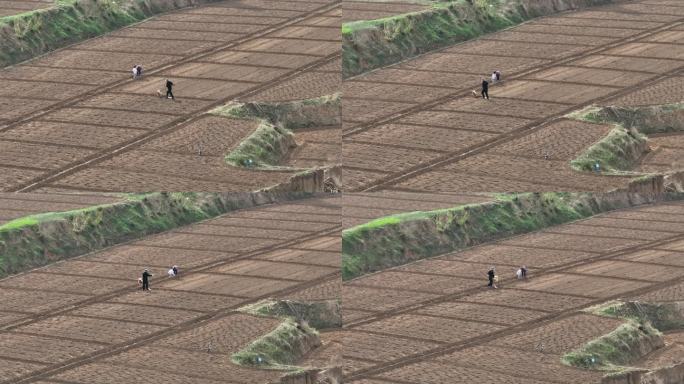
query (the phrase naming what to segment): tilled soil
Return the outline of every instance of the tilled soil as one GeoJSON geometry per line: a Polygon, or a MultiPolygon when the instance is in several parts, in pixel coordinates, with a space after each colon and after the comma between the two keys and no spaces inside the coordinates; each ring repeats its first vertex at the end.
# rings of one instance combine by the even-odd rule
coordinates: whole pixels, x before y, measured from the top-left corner
{"type": "Polygon", "coordinates": [[[54,1],[50,0],[21,1],[8,0],[0,1],[0,17],[16,15],[18,14],[35,10],[49,8],[54,6],[54,1]]]}
{"type": "Polygon", "coordinates": [[[342,163],[341,145],[341,126],[327,126],[310,128],[295,131],[295,139],[297,146],[293,152],[283,161],[283,165],[299,168],[309,168],[334,165],[342,163]]]}
{"type": "MultiPolygon", "coordinates": [[[[684,266],[677,257],[684,255],[684,228],[680,222],[684,207],[679,201],[627,209],[598,215],[590,218],[424,260],[357,278],[343,284],[342,297],[345,304],[345,354],[351,359],[345,371],[349,383],[467,383],[492,381],[511,383],[599,383],[603,372],[576,369],[561,364],[560,357],[590,340],[614,330],[621,321],[584,313],[580,309],[618,297],[668,301],[683,299],[684,266]],[[486,270],[494,265],[500,277],[499,290],[487,289],[486,270]],[[528,266],[528,281],[517,281],[515,271],[521,265],[528,266]]],[[[355,202],[354,193],[342,201],[355,202]]],[[[362,199],[369,194],[361,194],[356,199],[362,199]]]]}
{"type": "MultiPolygon", "coordinates": [[[[279,320],[242,314],[235,309],[267,297],[297,298],[304,300],[336,300],[340,298],[339,267],[340,238],[336,235],[340,227],[340,209],[335,198],[310,199],[237,211],[209,220],[55,264],[17,276],[0,280],[4,308],[0,312],[0,370],[3,381],[32,380],[64,380],[83,383],[129,382],[142,376],[151,383],[217,383],[222,382],[243,383],[276,381],[282,372],[239,367],[230,362],[231,355],[278,325],[279,320]],[[141,291],[135,281],[145,267],[153,274],[150,292],[141,291]],[[167,277],[167,271],[174,263],[180,267],[181,275],[175,278],[167,277]]],[[[44,195],[26,194],[36,200],[44,195]]]]}
{"type": "Polygon", "coordinates": [[[418,1],[404,0],[393,0],[373,1],[369,2],[352,0],[353,1],[345,1],[342,6],[343,22],[351,22],[361,20],[379,19],[400,14],[425,10],[430,8],[429,4],[418,1]]]}
{"type": "MultiPolygon", "coordinates": [[[[166,13],[129,27],[0,71],[4,86],[0,93],[0,147],[5,156],[0,157],[0,167],[7,170],[1,179],[3,191],[71,189],[97,191],[203,190],[240,191],[259,189],[286,181],[295,171],[265,173],[229,167],[222,157],[256,128],[232,120],[202,116],[208,109],[232,100],[274,102],[314,98],[339,91],[339,69],[331,69],[330,63],[339,63],[339,1],[305,1],[279,2],[260,0],[246,0],[238,3],[222,2],[166,13]],[[167,77],[174,82],[175,101],[157,97],[157,91],[164,93],[167,77]],[[143,79],[130,80],[130,68],[138,64],[144,67],[143,79]]],[[[327,151],[326,145],[311,145],[313,152],[327,151]]]]}

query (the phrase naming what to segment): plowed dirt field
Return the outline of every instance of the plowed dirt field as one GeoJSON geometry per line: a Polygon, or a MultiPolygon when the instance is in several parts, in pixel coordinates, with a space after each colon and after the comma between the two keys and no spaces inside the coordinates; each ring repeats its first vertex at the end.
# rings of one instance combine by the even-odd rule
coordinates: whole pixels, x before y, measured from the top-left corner
{"type": "MultiPolygon", "coordinates": [[[[6,191],[55,190],[110,191],[239,191],[254,190],[284,182],[298,171],[269,172],[231,167],[223,161],[225,155],[256,129],[256,124],[247,125],[233,119],[211,117],[204,112],[233,100],[272,102],[298,100],[332,94],[339,91],[340,28],[340,2],[336,0],[277,1],[271,0],[240,0],[219,2],[163,14],[104,36],[86,41],[0,71],[0,141],[1,189],[6,191]],[[173,80],[175,100],[157,97],[157,90],[164,92],[166,78],[173,80]],[[135,80],[130,78],[130,68],[138,64],[144,67],[143,78],[135,80]]],[[[336,161],[339,157],[339,145],[336,152],[327,145],[311,141],[306,151],[330,152],[336,161]]]]}
{"type": "MultiPolygon", "coordinates": [[[[621,321],[580,312],[582,308],[617,298],[667,301],[684,300],[684,266],[680,259],[684,257],[684,204],[680,202],[665,202],[596,215],[590,218],[420,261],[353,279],[343,284],[345,373],[348,383],[468,383],[483,382],[522,383],[601,383],[602,372],[576,369],[560,364],[562,355],[590,340],[615,329],[621,321]],[[498,289],[488,289],[486,273],[490,266],[495,266],[502,280],[498,289]],[[517,280],[514,273],[522,264],[529,268],[528,280],[517,280]]],[[[367,194],[347,194],[343,200],[343,210],[367,198],[367,194]]],[[[663,352],[662,360],[679,350],[670,348],[663,352]]],[[[403,204],[411,194],[404,192],[397,204],[403,204]]],[[[425,194],[415,194],[415,200],[425,200],[425,194]]]]}
{"type": "MultiPolygon", "coordinates": [[[[276,381],[282,372],[241,367],[230,363],[230,355],[279,325],[278,320],[247,315],[237,312],[237,308],[267,297],[313,300],[339,299],[340,217],[339,197],[320,197],[235,211],[212,219],[54,264],[19,275],[0,280],[0,294],[3,304],[0,310],[0,383],[65,381],[86,384],[136,381],[140,377],[151,383],[251,383],[276,381]],[[149,292],[141,291],[136,281],[144,268],[149,268],[153,275],[149,292]],[[182,273],[176,278],[167,277],[166,271],[175,263],[182,273]]],[[[57,205],[68,199],[59,195],[25,194],[22,201],[57,205]]]]}
{"type": "MultiPolygon", "coordinates": [[[[563,115],[587,105],[643,105],[679,102],[683,100],[681,72],[684,68],[684,47],[679,39],[684,23],[683,8],[667,2],[639,0],[626,4],[614,4],[535,19],[516,27],[422,55],[403,62],[344,80],[343,128],[344,186],[345,191],[375,191],[389,189],[417,192],[428,191],[456,192],[545,191],[603,191],[626,185],[630,178],[579,173],[570,168],[569,161],[604,136],[610,127],[567,120],[563,115]],[[492,85],[489,90],[490,100],[474,98],[470,92],[480,93],[481,77],[489,79],[494,70],[502,71],[503,81],[492,85]]],[[[682,153],[678,145],[679,136],[657,139],[658,150],[644,160],[640,170],[649,172],[673,169],[682,153]]],[[[365,7],[377,7],[375,2],[367,2],[365,7]]]]}

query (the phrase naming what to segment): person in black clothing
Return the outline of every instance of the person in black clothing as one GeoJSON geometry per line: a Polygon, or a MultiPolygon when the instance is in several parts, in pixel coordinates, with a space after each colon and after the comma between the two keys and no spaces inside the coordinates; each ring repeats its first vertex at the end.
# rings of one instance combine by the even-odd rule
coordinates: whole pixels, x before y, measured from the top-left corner
{"type": "Polygon", "coordinates": [[[142,75],[142,67],[141,65],[137,65],[136,68],[136,74],[139,79],[142,75]]]}
{"type": "Polygon", "coordinates": [[[153,275],[150,273],[149,272],[146,268],[142,274],[142,289],[145,290],[149,291],[150,290],[149,285],[149,278],[153,275]]]}
{"type": "Polygon", "coordinates": [[[482,82],[482,90],[481,92],[483,99],[489,99],[488,92],[488,90],[489,82],[485,79],[483,77],[482,82]]]}
{"type": "Polygon", "coordinates": [[[523,280],[527,278],[527,269],[525,265],[524,265],[520,268],[521,272],[521,277],[523,280]]]}
{"type": "Polygon", "coordinates": [[[178,276],[179,271],[177,266],[175,264],[172,268],[172,269],[174,276],[178,276]]]}
{"type": "Polygon", "coordinates": [[[172,92],[172,88],[174,84],[170,80],[166,79],[166,86],[167,90],[166,97],[169,98],[169,97],[174,100],[175,100],[174,96],[172,92]]]}
{"type": "Polygon", "coordinates": [[[489,282],[488,285],[488,287],[494,287],[494,284],[495,270],[493,266],[487,273],[489,282]]]}

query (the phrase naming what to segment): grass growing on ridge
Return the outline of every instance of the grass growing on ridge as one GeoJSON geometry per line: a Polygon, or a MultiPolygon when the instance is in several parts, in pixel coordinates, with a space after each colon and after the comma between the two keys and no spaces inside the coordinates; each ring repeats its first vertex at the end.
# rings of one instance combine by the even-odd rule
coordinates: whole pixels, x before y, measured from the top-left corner
{"type": "Polygon", "coordinates": [[[601,167],[601,171],[605,173],[614,173],[631,170],[635,163],[641,156],[643,151],[646,146],[647,138],[646,136],[635,131],[628,130],[621,126],[617,125],[602,139],[598,142],[594,144],[570,162],[573,169],[581,171],[592,171],[595,163],[598,162],[601,167]]]}
{"type": "Polygon", "coordinates": [[[425,212],[412,212],[384,217],[343,231],[342,236],[342,271],[343,279],[347,280],[364,274],[488,241],[507,236],[527,232],[589,216],[597,209],[591,198],[581,194],[557,193],[506,195],[505,200],[476,204],[472,204],[425,212]]]}
{"type": "Polygon", "coordinates": [[[336,125],[341,124],[341,100],[340,93],[315,98],[296,101],[277,103],[232,103],[215,108],[208,113],[232,118],[252,120],[258,125],[254,132],[239,143],[237,147],[226,154],[225,159],[228,164],[241,167],[250,166],[265,169],[292,169],[278,165],[296,146],[294,130],[310,127],[336,125]]]}
{"type": "Polygon", "coordinates": [[[340,310],[340,300],[323,300],[311,302],[290,300],[265,299],[256,303],[248,305],[239,309],[239,311],[258,316],[271,317],[282,319],[290,318],[303,320],[308,324],[316,329],[340,328],[342,325],[342,320],[340,310]]]}
{"type": "Polygon", "coordinates": [[[52,50],[109,32],[145,19],[155,14],[189,5],[189,0],[170,1],[166,0],[56,0],[55,6],[3,17],[0,17],[0,67],[9,65],[38,56],[52,50]]]}
{"type": "Polygon", "coordinates": [[[239,144],[236,148],[228,153],[225,157],[226,162],[234,166],[245,167],[250,160],[253,167],[270,167],[279,163],[281,158],[287,151],[289,146],[294,145],[294,134],[289,130],[285,128],[265,122],[261,122],[253,133],[239,144]]]}
{"type": "Polygon", "coordinates": [[[606,136],[583,152],[571,162],[572,168],[579,171],[592,171],[596,161],[600,164],[602,172],[612,174],[630,172],[638,161],[648,150],[648,139],[647,134],[675,132],[684,132],[684,103],[676,103],[657,106],[639,107],[602,107],[592,106],[570,113],[566,117],[597,124],[610,124],[614,127],[606,136]]]}
{"type": "Polygon", "coordinates": [[[585,309],[584,311],[592,314],[620,319],[626,321],[613,331],[590,341],[578,348],[563,355],[561,361],[567,365],[587,369],[610,371],[614,374],[625,372],[635,369],[629,366],[643,358],[654,350],[661,348],[665,345],[662,332],[673,330],[684,330],[684,315],[681,311],[680,304],[676,302],[660,303],[653,303],[634,301],[613,301],[585,309]]]}
{"type": "Polygon", "coordinates": [[[94,206],[69,211],[40,213],[19,218],[12,220],[0,226],[0,232],[25,227],[36,225],[45,222],[72,218],[80,214],[88,212],[95,211],[111,204],[106,204],[102,205],[94,206]]]}
{"type": "Polygon", "coordinates": [[[647,343],[657,345],[662,333],[648,322],[640,323],[629,320],[613,331],[591,341],[577,349],[562,356],[562,362],[567,365],[587,369],[621,371],[628,369],[627,365],[643,357],[640,353],[639,345],[647,343]]]}
{"type": "Polygon", "coordinates": [[[624,319],[629,319],[638,322],[648,321],[659,330],[664,332],[672,330],[684,329],[684,314],[681,313],[677,303],[654,303],[630,301],[626,302],[616,301],[587,309],[587,312],[597,314],[603,316],[624,319]]]}
{"type": "Polygon", "coordinates": [[[0,277],[44,265],[52,261],[72,257],[123,242],[211,218],[230,211],[248,206],[258,205],[276,198],[289,199],[308,195],[282,193],[272,194],[267,191],[235,196],[230,194],[210,193],[153,193],[121,202],[100,205],[71,211],[40,214],[18,219],[4,225],[0,231],[0,277]]]}
{"type": "Polygon", "coordinates": [[[301,352],[306,349],[301,347],[306,343],[308,338],[317,336],[318,332],[314,329],[306,325],[297,326],[296,322],[292,319],[287,319],[276,328],[276,329],[254,341],[244,348],[231,356],[231,361],[236,364],[240,365],[271,369],[298,370],[300,368],[293,365],[302,357],[301,352]]]}
{"type": "Polygon", "coordinates": [[[363,20],[342,24],[343,46],[343,75],[347,77],[400,61],[404,58],[454,43],[467,40],[520,23],[529,16],[520,13],[520,9],[510,6],[510,2],[491,0],[483,0],[471,5],[463,1],[442,2],[436,3],[430,9],[372,20],[363,20]]]}

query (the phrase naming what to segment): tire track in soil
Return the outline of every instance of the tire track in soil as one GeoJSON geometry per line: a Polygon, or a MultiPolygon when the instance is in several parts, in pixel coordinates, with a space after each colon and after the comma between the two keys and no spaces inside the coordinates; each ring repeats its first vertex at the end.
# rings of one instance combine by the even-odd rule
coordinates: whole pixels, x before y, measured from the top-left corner
{"type": "MultiPolygon", "coordinates": [[[[337,52],[326,56],[306,65],[292,70],[274,79],[235,95],[214,102],[201,111],[189,115],[185,115],[165,125],[150,131],[144,135],[95,153],[75,163],[50,171],[39,177],[7,189],[6,192],[27,192],[42,187],[59,179],[98,163],[109,159],[120,153],[133,149],[151,140],[178,129],[199,119],[209,110],[222,105],[231,100],[248,97],[280,84],[302,73],[326,64],[341,57],[341,53],[337,52]]],[[[311,18],[318,17],[340,6],[342,0],[338,0],[332,3],[326,3],[322,6],[294,18],[286,20],[267,29],[259,31],[217,47],[213,47],[181,60],[168,64],[147,72],[147,76],[153,76],[195,61],[263,37],[267,35],[311,18]]],[[[12,129],[19,125],[37,120],[46,115],[63,108],[71,107],[89,98],[104,94],[122,86],[133,83],[134,79],[118,81],[80,95],[18,119],[12,120],[0,127],[0,132],[12,129]]],[[[97,38],[106,37],[108,34],[97,38]]],[[[294,40],[306,40],[294,38],[294,40]]]]}
{"type": "MultiPolygon", "coordinates": [[[[497,146],[528,135],[563,118],[565,114],[589,105],[620,96],[634,91],[661,80],[672,77],[684,72],[683,67],[662,74],[612,93],[581,104],[573,104],[568,108],[559,113],[544,119],[536,120],[516,130],[504,134],[476,145],[443,155],[431,161],[426,162],[379,179],[349,192],[371,192],[387,189],[401,182],[428,172],[445,165],[453,163],[478,154],[497,146]]],[[[646,30],[642,33],[617,40],[613,42],[593,48],[587,51],[549,62],[545,64],[519,73],[507,79],[507,81],[518,80],[524,80],[531,75],[589,56],[599,54],[624,44],[631,43],[674,28],[684,25],[684,17],[650,30],[646,30]]],[[[453,93],[414,106],[391,115],[368,122],[343,132],[343,139],[365,131],[380,125],[389,124],[409,115],[430,109],[458,97],[466,97],[470,95],[470,88],[461,88],[453,93]]],[[[454,45],[411,58],[410,60],[440,52],[454,45]]],[[[373,71],[347,79],[352,80],[361,77],[373,71]]],[[[382,68],[391,68],[406,61],[382,68]]]]}
{"type": "MultiPolygon", "coordinates": [[[[588,303],[517,325],[513,326],[481,336],[440,346],[431,350],[357,371],[344,378],[349,382],[354,380],[367,379],[375,375],[383,373],[418,362],[423,361],[446,354],[487,343],[502,337],[537,328],[553,322],[567,318],[580,313],[582,309],[608,301],[643,294],[683,282],[684,276],[680,276],[672,279],[659,282],[653,282],[648,286],[603,298],[593,299],[588,303]]],[[[545,273],[558,273],[583,265],[590,264],[596,261],[609,260],[621,255],[655,247],[684,239],[684,234],[679,234],[667,238],[586,259],[535,271],[535,275],[545,273]]],[[[357,326],[381,320],[395,315],[411,312],[435,304],[450,301],[482,291],[482,288],[474,288],[469,290],[436,298],[395,310],[387,311],[370,319],[363,319],[350,323],[345,329],[352,329],[357,326]]]]}
{"type": "MultiPolygon", "coordinates": [[[[336,272],[286,288],[282,290],[257,297],[246,299],[235,305],[205,314],[193,319],[144,336],[131,343],[114,345],[87,356],[77,358],[33,372],[25,376],[8,381],[0,381],[0,383],[26,383],[45,378],[82,365],[129,350],[136,347],[155,341],[172,334],[194,328],[208,322],[233,314],[237,308],[272,296],[284,296],[329,281],[341,278],[341,271],[336,272]]],[[[237,256],[204,264],[187,270],[186,275],[190,275],[241,260],[247,260],[259,255],[281,248],[299,244],[320,237],[337,235],[342,228],[335,228],[316,232],[274,245],[265,247],[237,256]]],[[[110,300],[118,296],[132,292],[129,287],[93,297],[79,303],[37,315],[27,321],[23,321],[0,328],[0,332],[8,332],[21,326],[31,324],[50,317],[63,315],[86,306],[110,300]]],[[[150,237],[160,236],[164,233],[151,236],[150,237]]],[[[116,246],[127,244],[123,243],[116,246]]]]}

